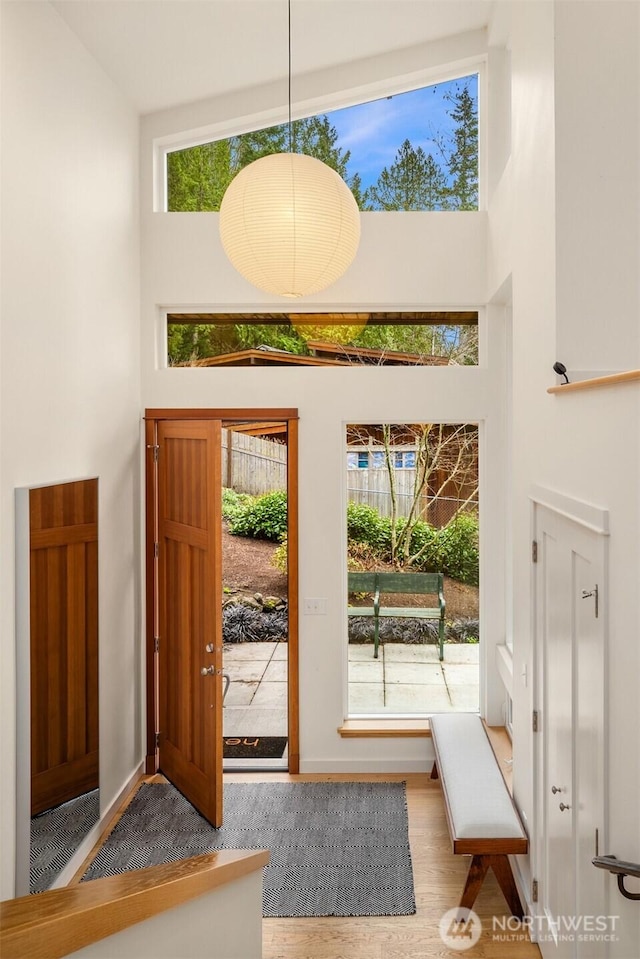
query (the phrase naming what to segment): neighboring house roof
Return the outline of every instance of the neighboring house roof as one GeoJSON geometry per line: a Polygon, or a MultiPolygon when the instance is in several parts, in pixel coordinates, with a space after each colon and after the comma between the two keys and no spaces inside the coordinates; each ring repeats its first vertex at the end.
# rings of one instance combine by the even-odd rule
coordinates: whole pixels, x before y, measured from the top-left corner
{"type": "Polygon", "coordinates": [[[264,345],[259,347],[220,355],[187,362],[176,365],[181,366],[210,367],[215,366],[255,366],[284,365],[326,366],[381,365],[424,365],[437,366],[448,365],[448,358],[439,356],[431,356],[379,349],[349,347],[317,341],[307,343],[312,352],[312,356],[303,356],[264,345]]]}

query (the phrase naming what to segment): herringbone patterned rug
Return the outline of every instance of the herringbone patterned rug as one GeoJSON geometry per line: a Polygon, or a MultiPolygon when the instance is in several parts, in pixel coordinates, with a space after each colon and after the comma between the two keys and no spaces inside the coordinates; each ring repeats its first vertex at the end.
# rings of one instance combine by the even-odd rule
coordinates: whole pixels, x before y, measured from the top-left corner
{"type": "Polygon", "coordinates": [[[416,913],[404,783],[362,782],[263,783],[227,783],[224,787],[224,825],[217,830],[210,826],[177,790],[170,784],[143,784],[86,873],[83,881],[198,855],[218,849],[270,849],[271,859],[264,871],[263,915],[274,917],[406,915],[416,913]]]}

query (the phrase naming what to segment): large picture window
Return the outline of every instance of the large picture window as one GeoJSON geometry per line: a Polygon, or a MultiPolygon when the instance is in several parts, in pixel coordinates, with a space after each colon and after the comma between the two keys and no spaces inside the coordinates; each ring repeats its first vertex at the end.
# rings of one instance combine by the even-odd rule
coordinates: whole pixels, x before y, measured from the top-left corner
{"type": "Polygon", "coordinates": [[[478,428],[476,424],[418,423],[410,424],[351,424],[346,430],[347,494],[347,569],[348,591],[347,624],[349,677],[348,715],[359,718],[427,716],[435,712],[472,711],[479,708],[479,643],[480,639],[478,509],[478,428]]]}

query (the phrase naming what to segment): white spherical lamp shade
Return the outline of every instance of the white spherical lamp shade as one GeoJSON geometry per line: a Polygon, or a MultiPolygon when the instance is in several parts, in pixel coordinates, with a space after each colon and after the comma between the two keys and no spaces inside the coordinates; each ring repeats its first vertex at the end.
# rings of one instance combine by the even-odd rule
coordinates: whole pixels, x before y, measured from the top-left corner
{"type": "Polygon", "coordinates": [[[360,239],[360,219],[357,204],[349,188],[335,171],[319,160],[303,154],[287,153],[269,155],[256,160],[238,173],[225,192],[220,209],[220,235],[225,253],[239,273],[261,290],[289,297],[297,297],[322,291],[343,275],[355,257],[360,239]]]}

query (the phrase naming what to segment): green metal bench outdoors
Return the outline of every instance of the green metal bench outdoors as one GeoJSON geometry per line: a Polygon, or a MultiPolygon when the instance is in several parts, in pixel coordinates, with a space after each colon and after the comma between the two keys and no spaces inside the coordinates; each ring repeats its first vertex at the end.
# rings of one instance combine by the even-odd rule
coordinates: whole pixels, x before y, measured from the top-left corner
{"type": "Polygon", "coordinates": [[[373,593],[373,607],[348,606],[348,616],[374,616],[374,658],[378,658],[379,636],[379,618],[421,618],[439,621],[439,660],[443,661],[443,653],[445,618],[445,603],[443,591],[443,574],[416,572],[412,573],[398,572],[348,572],[348,594],[361,593],[373,593]],[[432,594],[438,596],[438,606],[433,608],[417,607],[401,607],[382,605],[381,595],[394,594],[432,594]]]}

